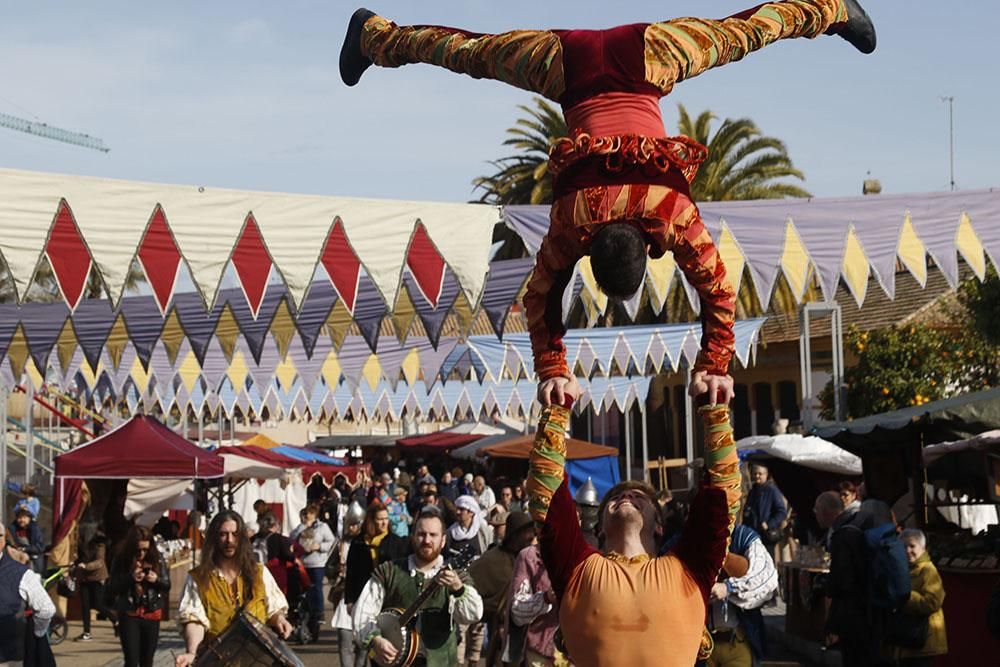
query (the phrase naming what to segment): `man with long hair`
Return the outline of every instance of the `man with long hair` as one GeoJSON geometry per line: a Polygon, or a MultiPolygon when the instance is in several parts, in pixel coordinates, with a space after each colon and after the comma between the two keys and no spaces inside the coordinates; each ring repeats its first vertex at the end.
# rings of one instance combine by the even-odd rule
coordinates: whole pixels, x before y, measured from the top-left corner
{"type": "Polygon", "coordinates": [[[626,300],[638,290],[645,275],[647,256],[657,258],[670,251],[702,302],[703,338],[694,370],[695,388],[708,392],[711,403],[719,391],[727,403],[733,390],[727,367],[733,354],[735,295],[720,256],[690,196],[690,185],[708,149],[687,137],[667,137],[658,102],[678,83],[737,60],[781,39],[837,34],[866,54],[875,49],[875,29],[858,0],[785,0],[767,3],[722,20],[681,18],[653,23],[637,23],[604,30],[518,30],[490,36],[442,26],[400,26],[366,9],[357,9],[350,22],[339,61],[343,82],[354,86],[369,66],[394,67],[412,63],[428,63],[477,78],[493,79],[543,96],[561,104],[571,136],[555,141],[550,151],[549,171],[553,174],[553,203],[548,234],[542,242],[524,300],[541,403],[561,405],[572,372],[566,363],[562,298],[578,260],[588,254],[596,284],[610,297],[626,300]]]}
{"type": "Polygon", "coordinates": [[[235,511],[227,510],[215,516],[210,523],[206,534],[199,565],[191,570],[185,582],[179,606],[179,617],[186,645],[186,652],[175,657],[175,667],[186,667],[192,664],[204,640],[214,638],[223,632],[236,616],[241,608],[260,621],[269,625],[282,637],[287,637],[293,629],[285,616],[289,605],[270,572],[255,560],[243,518],[235,511]]]}

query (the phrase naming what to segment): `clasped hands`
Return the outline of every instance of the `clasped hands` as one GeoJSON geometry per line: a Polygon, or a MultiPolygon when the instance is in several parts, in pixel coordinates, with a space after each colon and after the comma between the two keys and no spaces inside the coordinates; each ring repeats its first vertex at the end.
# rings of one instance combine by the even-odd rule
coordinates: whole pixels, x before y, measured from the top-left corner
{"type": "MultiPolygon", "coordinates": [[[[691,396],[696,397],[702,394],[707,394],[709,404],[720,404],[727,405],[734,396],[733,381],[732,377],[728,375],[721,376],[709,374],[705,371],[699,371],[693,374],[691,384],[688,391],[691,396]]],[[[537,391],[537,399],[542,406],[546,407],[550,405],[565,405],[567,396],[576,401],[582,391],[576,377],[557,376],[539,383],[537,391]]]]}

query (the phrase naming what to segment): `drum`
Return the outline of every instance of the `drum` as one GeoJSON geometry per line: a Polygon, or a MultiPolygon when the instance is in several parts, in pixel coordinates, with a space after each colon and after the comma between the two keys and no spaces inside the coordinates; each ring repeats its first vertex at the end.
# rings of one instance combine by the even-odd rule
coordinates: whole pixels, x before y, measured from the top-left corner
{"type": "Polygon", "coordinates": [[[219,635],[210,641],[200,653],[194,663],[195,667],[305,667],[297,655],[269,628],[244,610],[240,610],[228,627],[219,635]]]}

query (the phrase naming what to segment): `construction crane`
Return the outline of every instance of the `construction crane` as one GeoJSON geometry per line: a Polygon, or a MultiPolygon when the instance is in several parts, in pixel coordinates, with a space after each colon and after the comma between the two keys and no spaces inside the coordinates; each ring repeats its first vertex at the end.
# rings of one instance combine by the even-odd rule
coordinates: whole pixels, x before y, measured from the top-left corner
{"type": "Polygon", "coordinates": [[[0,113],[0,126],[29,134],[62,142],[77,145],[107,153],[110,150],[101,139],[85,134],[74,132],[49,125],[45,123],[34,121],[0,113]]]}

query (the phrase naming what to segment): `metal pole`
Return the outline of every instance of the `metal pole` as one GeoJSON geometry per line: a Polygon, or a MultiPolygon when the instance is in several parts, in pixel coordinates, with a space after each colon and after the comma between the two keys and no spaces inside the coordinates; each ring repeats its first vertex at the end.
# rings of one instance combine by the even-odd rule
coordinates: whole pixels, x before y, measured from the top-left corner
{"type": "Polygon", "coordinates": [[[199,447],[203,447],[204,433],[204,417],[203,412],[199,411],[197,416],[198,422],[198,443],[199,447]]]}
{"type": "Polygon", "coordinates": [[[950,174],[950,190],[955,192],[956,188],[954,169],[954,96],[942,96],[941,100],[947,102],[949,106],[949,152],[950,174]]]}
{"type": "Polygon", "coordinates": [[[813,421],[812,414],[811,349],[811,340],[808,304],[800,310],[800,361],[803,429],[808,433],[813,421]]]}
{"type": "Polygon", "coordinates": [[[626,464],[626,480],[632,480],[632,453],[631,430],[631,405],[624,409],[625,446],[626,464]]]}
{"type": "Polygon", "coordinates": [[[24,422],[26,438],[25,479],[26,483],[32,484],[35,465],[33,422],[34,388],[32,379],[30,374],[26,374],[26,398],[25,402],[26,406],[24,422]]]}
{"type": "Polygon", "coordinates": [[[648,474],[648,465],[649,459],[646,409],[645,400],[639,401],[642,432],[642,448],[643,462],[642,466],[643,474],[643,481],[649,483],[648,474]]]}
{"type": "Polygon", "coordinates": [[[0,386],[0,490],[0,518],[5,526],[7,523],[6,511],[7,505],[7,481],[8,475],[7,458],[8,452],[7,431],[7,408],[9,392],[8,387],[4,384],[0,386]]]}
{"type": "MultiPolygon", "coordinates": [[[[693,487],[693,469],[691,465],[694,459],[694,427],[693,400],[689,392],[685,390],[685,424],[686,446],[687,472],[687,480],[688,488],[693,487]]],[[[685,366],[685,388],[691,387],[692,374],[690,366],[685,366]]]]}

